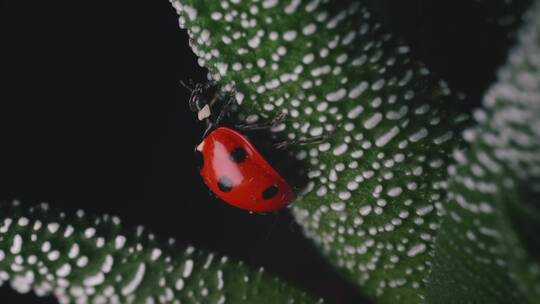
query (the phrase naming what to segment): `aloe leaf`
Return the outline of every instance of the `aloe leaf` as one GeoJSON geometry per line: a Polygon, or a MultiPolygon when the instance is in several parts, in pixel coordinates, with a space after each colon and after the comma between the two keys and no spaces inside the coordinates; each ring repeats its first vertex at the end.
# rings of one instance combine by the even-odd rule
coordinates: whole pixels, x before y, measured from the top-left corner
{"type": "Polygon", "coordinates": [[[371,12],[359,1],[241,1],[173,0],[172,4],[180,15],[180,25],[188,31],[191,45],[201,65],[209,69],[210,77],[221,84],[225,90],[235,90],[238,107],[238,119],[250,122],[269,119],[280,113],[287,113],[287,120],[273,129],[276,140],[305,138],[330,133],[334,134],[325,142],[309,146],[290,147],[291,154],[305,171],[309,181],[302,195],[292,206],[291,211],[306,233],[344,276],[362,288],[365,293],[383,303],[415,303],[421,300],[425,290],[425,281],[429,273],[435,234],[439,226],[439,210],[444,201],[448,165],[451,160],[451,152],[462,140],[456,135],[465,125],[466,117],[458,111],[459,99],[422,64],[411,59],[409,48],[387,33],[371,12]]]}
{"type": "Polygon", "coordinates": [[[539,249],[540,243],[536,240],[540,225],[539,201],[540,193],[540,6],[537,2],[527,18],[527,23],[520,33],[518,46],[511,51],[506,65],[500,70],[498,82],[492,86],[485,96],[482,110],[478,110],[475,116],[479,126],[465,132],[465,137],[470,144],[468,151],[455,151],[456,165],[451,168],[449,204],[437,240],[432,273],[429,280],[427,303],[537,303],[540,295],[540,278],[539,249]]]}
{"type": "Polygon", "coordinates": [[[203,252],[192,247],[176,245],[173,239],[161,243],[156,236],[140,227],[133,229],[124,228],[118,217],[105,215],[94,219],[80,211],[74,216],[51,211],[48,205],[43,204],[33,208],[24,208],[17,201],[15,204],[1,204],[0,239],[0,284],[7,281],[17,292],[26,293],[32,290],[39,296],[53,294],[62,303],[317,303],[306,294],[263,272],[252,270],[240,263],[230,261],[225,257],[203,252]]]}

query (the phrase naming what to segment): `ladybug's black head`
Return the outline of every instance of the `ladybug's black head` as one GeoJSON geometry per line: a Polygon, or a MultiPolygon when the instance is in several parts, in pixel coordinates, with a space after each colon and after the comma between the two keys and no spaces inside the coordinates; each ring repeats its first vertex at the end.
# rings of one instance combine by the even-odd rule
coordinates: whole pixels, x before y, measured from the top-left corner
{"type": "Polygon", "coordinates": [[[191,88],[184,84],[187,88],[191,90],[191,95],[189,99],[189,105],[192,112],[196,113],[198,121],[201,121],[210,118],[212,114],[212,108],[215,103],[220,99],[219,95],[219,91],[216,85],[209,83],[199,83],[191,88]]]}

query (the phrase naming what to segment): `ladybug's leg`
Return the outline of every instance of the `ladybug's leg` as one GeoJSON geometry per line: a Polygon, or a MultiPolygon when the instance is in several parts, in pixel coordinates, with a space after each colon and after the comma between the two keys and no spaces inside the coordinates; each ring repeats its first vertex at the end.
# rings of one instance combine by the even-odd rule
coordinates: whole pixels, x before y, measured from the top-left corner
{"type": "Polygon", "coordinates": [[[188,84],[182,80],[180,80],[180,84],[185,88],[191,92],[195,89],[195,85],[192,79],[189,79],[189,84],[188,84]]]}
{"type": "MultiPolygon", "coordinates": [[[[234,91],[230,94],[232,94],[232,96],[228,98],[224,105],[222,106],[221,110],[218,115],[214,122],[215,127],[216,126],[220,125],[223,120],[225,117],[230,111],[230,109],[232,105],[235,101],[235,93],[234,91]]],[[[214,98],[215,100],[219,99],[219,97],[217,94],[214,98]]]]}
{"type": "MultiPolygon", "coordinates": [[[[215,119],[211,119],[213,115],[205,120],[206,128],[203,134],[202,139],[203,139],[214,129],[219,126],[227,114],[229,113],[231,105],[235,102],[234,94],[234,90],[232,93],[232,97],[228,98],[221,108],[219,113],[215,119]]],[[[221,95],[215,94],[208,104],[209,107],[213,106],[217,102],[221,99],[221,95]]]]}
{"type": "Polygon", "coordinates": [[[287,115],[286,113],[282,113],[278,115],[275,118],[268,122],[259,123],[255,124],[243,124],[235,125],[235,129],[236,128],[243,131],[248,131],[265,130],[269,129],[275,126],[284,121],[287,115]]]}
{"type": "Polygon", "coordinates": [[[209,120],[206,120],[206,127],[205,132],[204,130],[201,140],[201,143],[207,135],[213,130],[215,125],[209,120]]]}
{"type": "Polygon", "coordinates": [[[291,146],[300,145],[304,145],[315,144],[323,142],[329,139],[335,133],[335,129],[332,130],[322,135],[321,135],[291,140],[279,142],[273,145],[273,148],[280,150],[283,150],[291,146]]]}

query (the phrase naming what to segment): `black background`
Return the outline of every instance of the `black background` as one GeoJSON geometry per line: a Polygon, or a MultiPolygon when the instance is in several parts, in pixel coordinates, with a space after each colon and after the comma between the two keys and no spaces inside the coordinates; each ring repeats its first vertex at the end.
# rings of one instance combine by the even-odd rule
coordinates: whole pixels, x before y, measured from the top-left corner
{"type": "MultiPolygon", "coordinates": [[[[271,273],[282,276],[314,294],[325,298],[331,303],[367,303],[351,286],[344,284],[319,255],[286,213],[275,215],[251,215],[213,199],[202,183],[195,168],[192,148],[199,140],[201,128],[195,122],[187,106],[188,92],[179,85],[179,79],[203,80],[205,75],[188,46],[186,33],[178,28],[176,15],[167,0],[125,1],[103,0],[2,0],[0,26],[0,200],[19,199],[28,203],[46,202],[70,212],[82,208],[94,214],[110,213],[118,215],[127,223],[143,224],[163,237],[175,237],[181,242],[243,260],[256,267],[263,266],[271,273]]],[[[482,93],[495,76],[495,69],[503,61],[508,38],[483,18],[481,8],[472,4],[460,4],[454,1],[437,1],[436,6],[420,0],[389,14],[391,22],[435,72],[448,79],[452,87],[469,94],[467,108],[478,105],[482,93]]],[[[3,286],[0,290],[0,303],[38,303],[37,297],[17,295],[3,286]]],[[[54,303],[53,299],[39,299],[39,303],[54,303]]]]}

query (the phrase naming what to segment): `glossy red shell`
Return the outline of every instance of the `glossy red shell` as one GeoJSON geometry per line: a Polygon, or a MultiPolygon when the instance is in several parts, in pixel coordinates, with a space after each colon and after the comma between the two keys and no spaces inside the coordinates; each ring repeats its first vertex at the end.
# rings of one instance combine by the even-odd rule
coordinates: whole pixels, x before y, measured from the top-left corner
{"type": "Polygon", "coordinates": [[[197,146],[197,150],[202,153],[203,163],[200,173],[205,183],[216,196],[228,203],[239,208],[254,212],[265,212],[277,210],[285,206],[294,200],[295,196],[290,186],[272,167],[253,146],[245,136],[230,128],[221,127],[216,129],[206,136],[201,143],[197,146]],[[240,162],[234,161],[231,153],[238,148],[243,149],[245,158],[240,162]],[[230,189],[223,190],[223,186],[219,186],[220,180],[229,180],[230,189]],[[268,190],[273,194],[269,197],[268,190]],[[263,195],[266,191],[267,196],[263,195]]]}

